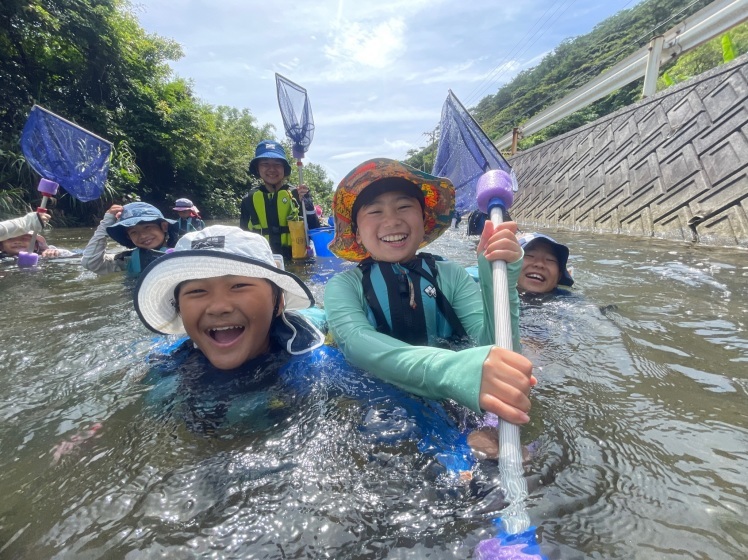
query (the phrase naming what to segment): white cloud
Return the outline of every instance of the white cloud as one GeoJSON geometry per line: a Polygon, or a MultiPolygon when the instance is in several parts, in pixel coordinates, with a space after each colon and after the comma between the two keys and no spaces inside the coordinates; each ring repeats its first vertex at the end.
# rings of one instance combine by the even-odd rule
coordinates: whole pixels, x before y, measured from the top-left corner
{"type": "Polygon", "coordinates": [[[315,118],[319,122],[324,122],[326,126],[331,126],[343,125],[347,126],[354,125],[359,125],[369,123],[401,123],[429,119],[439,119],[441,106],[428,109],[422,109],[402,107],[394,107],[382,109],[367,109],[359,111],[347,112],[317,112],[315,118]]]}
{"type": "Polygon", "coordinates": [[[370,28],[366,23],[352,22],[343,22],[332,33],[332,43],[323,48],[325,55],[334,63],[347,63],[371,68],[382,69],[393,63],[405,50],[405,45],[403,39],[406,29],[403,19],[391,18],[386,21],[374,25],[370,28]]]}
{"type": "Polygon", "coordinates": [[[248,108],[261,125],[274,123],[278,137],[284,137],[276,96],[274,75],[276,71],[308,89],[317,129],[308,160],[322,165],[333,179],[343,176],[352,166],[370,157],[404,158],[408,150],[424,145],[423,133],[436,127],[449,88],[469,107],[497,90],[521,70],[534,66],[563,39],[587,33],[604,18],[618,11],[627,0],[576,0],[575,8],[535,33],[549,6],[539,0],[496,4],[495,0],[452,1],[448,0],[316,0],[312,2],[285,0],[263,3],[240,0],[137,0],[135,9],[145,30],[178,41],[183,47],[185,58],[171,65],[177,74],[193,81],[195,93],[209,104],[248,108]]]}
{"type": "Polygon", "coordinates": [[[344,160],[357,159],[365,157],[371,154],[371,152],[367,150],[368,151],[354,151],[337,154],[330,157],[329,159],[333,161],[340,160],[344,160]]]}

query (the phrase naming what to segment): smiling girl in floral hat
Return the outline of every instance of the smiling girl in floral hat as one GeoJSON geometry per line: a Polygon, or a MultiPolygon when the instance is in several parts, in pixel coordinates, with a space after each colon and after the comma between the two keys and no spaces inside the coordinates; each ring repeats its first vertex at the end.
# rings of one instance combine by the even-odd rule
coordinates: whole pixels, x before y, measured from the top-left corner
{"type": "Polygon", "coordinates": [[[481,289],[461,266],[418,250],[440,236],[449,226],[454,206],[454,187],[448,179],[431,176],[394,160],[376,159],[361,163],[342,180],[334,195],[335,237],[328,248],[339,257],[359,263],[358,267],[336,275],[327,283],[324,299],[330,329],[346,357],[351,363],[411,392],[430,398],[451,399],[475,411],[489,411],[514,424],[529,422],[529,390],[537,382],[532,374],[532,364],[520,354],[494,346],[493,294],[490,261],[503,260],[507,262],[514,348],[519,349],[519,303],[516,284],[522,260],[522,251],[515,237],[516,225],[510,221],[495,228],[491,222],[487,223],[477,248],[481,289]],[[482,346],[457,351],[432,347],[440,341],[468,337],[482,346]]]}

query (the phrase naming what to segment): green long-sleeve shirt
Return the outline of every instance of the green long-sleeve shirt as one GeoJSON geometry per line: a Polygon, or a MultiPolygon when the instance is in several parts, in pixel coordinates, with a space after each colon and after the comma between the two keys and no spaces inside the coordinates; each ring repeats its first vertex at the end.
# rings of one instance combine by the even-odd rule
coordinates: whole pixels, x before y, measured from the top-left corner
{"type": "MultiPolygon", "coordinates": [[[[480,412],[479,395],[483,364],[494,341],[493,294],[491,265],[482,255],[478,258],[480,287],[461,265],[447,261],[437,261],[439,288],[450,303],[466,331],[480,346],[459,351],[423,346],[412,346],[393,337],[377,332],[367,319],[367,305],[362,286],[362,272],[355,268],[336,275],[327,284],[324,296],[325,309],[330,330],[348,361],[405,390],[424,397],[435,399],[451,399],[475,411],[480,412]]],[[[519,351],[519,299],[516,286],[522,263],[520,259],[507,265],[513,345],[515,350],[519,351]]]]}

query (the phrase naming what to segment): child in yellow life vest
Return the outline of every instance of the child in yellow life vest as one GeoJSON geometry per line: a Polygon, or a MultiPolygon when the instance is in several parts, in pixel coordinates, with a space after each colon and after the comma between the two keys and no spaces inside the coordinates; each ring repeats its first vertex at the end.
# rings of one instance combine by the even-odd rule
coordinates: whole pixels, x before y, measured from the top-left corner
{"type": "Polygon", "coordinates": [[[270,140],[264,140],[258,144],[249,167],[250,174],[261,179],[263,184],[251,190],[241,203],[240,224],[242,229],[263,235],[268,241],[274,253],[282,254],[286,258],[291,258],[291,238],[288,225],[289,218],[297,214],[297,208],[302,208],[302,202],[309,229],[318,229],[319,222],[309,190],[304,184],[296,188],[285,183],[292,170],[286,158],[284,148],[280,143],[270,140]]]}
{"type": "Polygon", "coordinates": [[[431,176],[394,160],[376,159],[361,163],[340,182],[334,197],[335,238],[328,248],[339,257],[359,263],[358,267],[336,275],[327,283],[324,300],[329,327],[349,362],[404,389],[427,398],[452,399],[476,412],[491,412],[512,423],[521,424],[529,421],[529,390],[537,382],[532,374],[532,364],[520,354],[494,346],[492,275],[490,261],[503,260],[507,262],[514,348],[519,351],[519,303],[516,284],[522,261],[522,251],[515,236],[516,224],[509,222],[496,227],[487,222],[478,247],[481,290],[461,265],[418,251],[448,229],[454,207],[454,188],[448,179],[431,176]],[[481,346],[457,351],[433,346],[441,340],[466,336],[481,346]]]}

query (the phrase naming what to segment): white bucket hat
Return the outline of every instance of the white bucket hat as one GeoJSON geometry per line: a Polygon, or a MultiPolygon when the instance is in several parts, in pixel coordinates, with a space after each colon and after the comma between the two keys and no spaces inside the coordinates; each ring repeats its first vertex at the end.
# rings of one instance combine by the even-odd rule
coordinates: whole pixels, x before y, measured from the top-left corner
{"type": "Polygon", "coordinates": [[[140,319],[152,331],[163,334],[184,334],[185,330],[177,310],[174,291],[177,286],[184,281],[233,275],[267,279],[283,290],[286,310],[304,309],[314,305],[314,299],[309,289],[298,277],[277,267],[270,246],[264,237],[233,226],[213,225],[200,231],[188,233],[181,238],[172,251],[152,262],[141,275],[135,288],[134,307],[140,319]]]}

